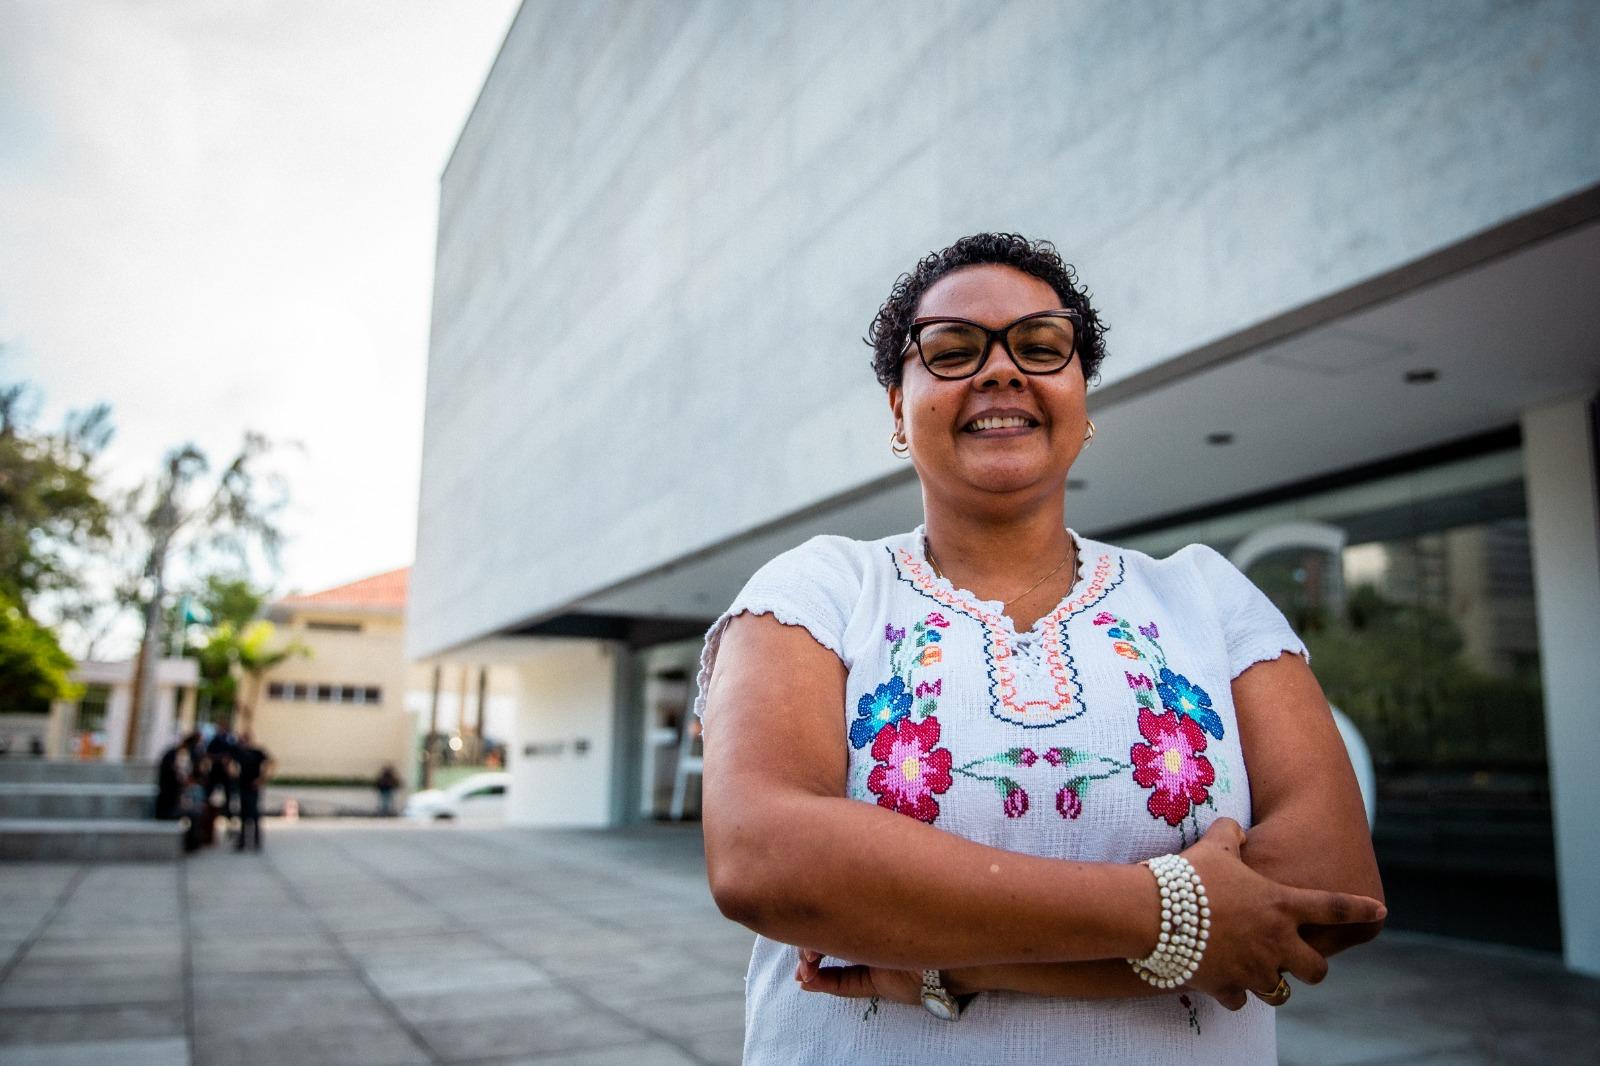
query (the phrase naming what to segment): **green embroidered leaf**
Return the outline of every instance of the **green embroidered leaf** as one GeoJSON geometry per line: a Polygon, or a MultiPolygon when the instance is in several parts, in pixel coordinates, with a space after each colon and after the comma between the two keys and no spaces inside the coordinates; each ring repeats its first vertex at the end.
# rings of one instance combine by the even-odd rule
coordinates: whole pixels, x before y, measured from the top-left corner
{"type": "Polygon", "coordinates": [[[1148,691],[1141,689],[1136,692],[1136,701],[1139,706],[1148,709],[1154,709],[1154,698],[1148,691]]]}
{"type": "Polygon", "coordinates": [[[933,714],[937,709],[937,704],[934,698],[925,698],[920,707],[920,713],[924,716],[933,714]]]}

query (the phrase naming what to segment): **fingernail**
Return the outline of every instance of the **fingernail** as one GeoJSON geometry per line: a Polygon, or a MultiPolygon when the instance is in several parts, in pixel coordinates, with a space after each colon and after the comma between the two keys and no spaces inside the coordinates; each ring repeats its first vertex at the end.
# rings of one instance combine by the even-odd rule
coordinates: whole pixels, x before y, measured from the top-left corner
{"type": "Polygon", "coordinates": [[[1378,908],[1377,916],[1378,920],[1382,920],[1387,916],[1388,910],[1386,906],[1381,903],[1378,908]]]}

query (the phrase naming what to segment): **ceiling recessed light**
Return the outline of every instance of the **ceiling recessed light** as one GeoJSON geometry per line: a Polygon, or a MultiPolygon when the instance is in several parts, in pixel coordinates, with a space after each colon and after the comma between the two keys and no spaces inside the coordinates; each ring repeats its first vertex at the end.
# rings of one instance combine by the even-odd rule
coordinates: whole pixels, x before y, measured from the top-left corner
{"type": "Polygon", "coordinates": [[[1209,444],[1217,446],[1232,444],[1234,440],[1234,435],[1229,432],[1216,432],[1206,435],[1206,441],[1209,444]]]}
{"type": "Polygon", "coordinates": [[[1427,368],[1408,370],[1404,376],[1405,382],[1412,384],[1431,383],[1437,380],[1439,376],[1437,369],[1427,368]]]}

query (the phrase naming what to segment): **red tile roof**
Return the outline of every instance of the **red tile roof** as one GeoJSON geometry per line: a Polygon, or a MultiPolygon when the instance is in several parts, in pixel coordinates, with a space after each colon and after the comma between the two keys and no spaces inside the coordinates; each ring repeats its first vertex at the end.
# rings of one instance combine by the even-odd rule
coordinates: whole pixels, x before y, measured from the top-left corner
{"type": "Polygon", "coordinates": [[[316,592],[291,595],[280,599],[277,604],[284,607],[302,607],[353,608],[363,610],[403,610],[406,604],[410,567],[408,566],[316,592]]]}

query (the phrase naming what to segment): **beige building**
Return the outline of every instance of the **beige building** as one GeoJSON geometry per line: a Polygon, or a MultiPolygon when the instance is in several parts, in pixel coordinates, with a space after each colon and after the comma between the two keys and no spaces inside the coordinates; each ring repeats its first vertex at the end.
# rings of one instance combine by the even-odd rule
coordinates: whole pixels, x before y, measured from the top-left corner
{"type": "Polygon", "coordinates": [[[322,591],[285,597],[269,605],[267,616],[279,625],[281,642],[302,644],[310,654],[292,656],[268,672],[252,724],[254,736],[277,760],[279,776],[373,779],[387,763],[409,783],[415,775],[418,725],[406,698],[412,687],[412,670],[404,656],[404,620],[409,568],[402,568],[322,591]]]}
{"type": "Polygon", "coordinates": [[[299,643],[310,653],[290,657],[267,673],[252,727],[255,737],[277,760],[279,777],[374,779],[385,763],[393,766],[409,787],[417,784],[421,739],[431,725],[462,758],[489,742],[507,738],[515,697],[504,671],[461,660],[408,662],[404,652],[405,612],[410,570],[409,566],[317,592],[287,596],[268,605],[267,617],[279,626],[279,644],[299,643]]]}

